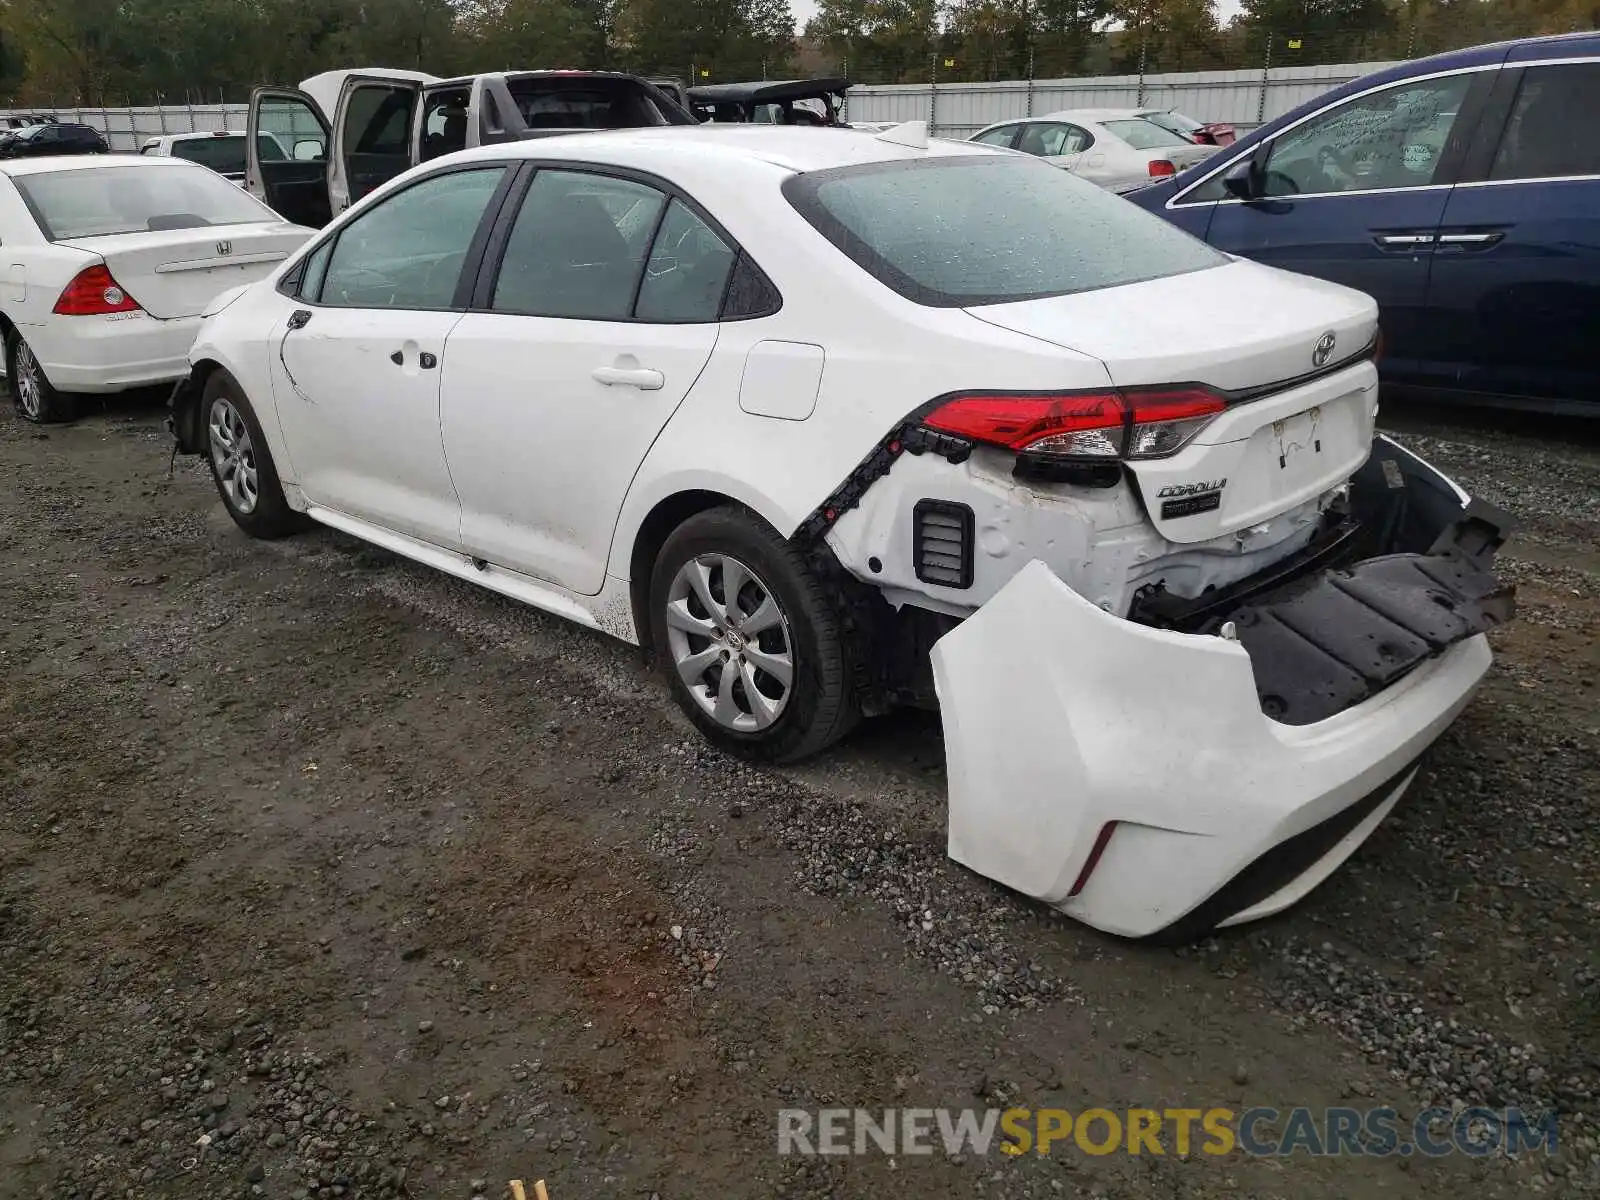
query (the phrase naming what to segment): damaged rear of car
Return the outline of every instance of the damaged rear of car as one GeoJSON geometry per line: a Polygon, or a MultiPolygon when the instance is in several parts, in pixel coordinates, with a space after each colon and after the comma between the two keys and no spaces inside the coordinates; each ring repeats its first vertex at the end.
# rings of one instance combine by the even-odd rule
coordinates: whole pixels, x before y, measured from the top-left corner
{"type": "Polygon", "coordinates": [[[1400,798],[1424,753],[1467,703],[1491,661],[1484,632],[1512,616],[1512,594],[1491,572],[1510,519],[1468,497],[1424,461],[1376,433],[1378,336],[1375,305],[1359,293],[1204,254],[1197,244],[1078,237],[1065,267],[1077,290],[1052,285],[1052,249],[1019,260],[1015,231],[950,223],[948,198],[965,187],[958,167],[858,168],[790,181],[789,199],[838,248],[903,297],[1033,339],[1099,365],[1105,379],[1094,387],[961,389],[930,400],[894,429],[805,526],[872,595],[858,615],[883,702],[938,700],[949,769],[949,854],[959,862],[1101,929],[1128,936],[1184,937],[1277,912],[1304,896],[1351,854],[1400,798]]]}

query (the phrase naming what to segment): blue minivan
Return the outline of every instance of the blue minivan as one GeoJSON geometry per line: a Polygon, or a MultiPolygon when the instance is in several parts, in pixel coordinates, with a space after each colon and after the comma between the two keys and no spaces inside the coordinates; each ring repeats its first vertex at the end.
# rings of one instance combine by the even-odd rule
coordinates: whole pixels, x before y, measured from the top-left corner
{"type": "Polygon", "coordinates": [[[1377,298],[1382,311],[1384,379],[1409,391],[1553,411],[1600,415],[1600,32],[1501,43],[1410,62],[1352,82],[1264,126],[1205,162],[1128,198],[1227,252],[1356,287],[1377,298]]]}

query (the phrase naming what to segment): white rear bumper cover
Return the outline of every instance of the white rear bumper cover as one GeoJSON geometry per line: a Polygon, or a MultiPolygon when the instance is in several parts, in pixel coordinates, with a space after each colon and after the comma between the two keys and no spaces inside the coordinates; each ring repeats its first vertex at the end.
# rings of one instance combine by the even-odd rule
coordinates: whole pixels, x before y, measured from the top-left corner
{"type": "Polygon", "coordinates": [[[1110,615],[1084,600],[1036,560],[933,649],[933,665],[944,727],[949,779],[949,853],[956,861],[1104,931],[1137,937],[1249,920],[1287,908],[1328,876],[1375,828],[1409,782],[1418,758],[1465,707],[1492,658],[1481,634],[1449,648],[1373,698],[1323,721],[1298,727],[1279,724],[1262,713],[1248,652],[1235,641],[1150,628],[1110,615]],[[1103,851],[1074,895],[1099,841],[1103,851]],[[1270,851],[1279,859],[1268,873],[1260,869],[1270,851]]]}

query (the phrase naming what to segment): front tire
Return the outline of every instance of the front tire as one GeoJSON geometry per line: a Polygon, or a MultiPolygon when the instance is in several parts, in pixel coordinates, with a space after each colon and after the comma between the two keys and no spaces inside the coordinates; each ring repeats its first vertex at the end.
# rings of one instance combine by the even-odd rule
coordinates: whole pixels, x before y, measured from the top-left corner
{"type": "Polygon", "coordinates": [[[265,539],[281,538],[307,527],[307,519],[288,505],[265,436],[251,404],[232,377],[218,369],[208,378],[201,401],[207,458],[218,492],[233,521],[250,536],[265,539]]]}
{"type": "Polygon", "coordinates": [[[816,753],[843,737],[860,718],[850,681],[849,657],[834,607],[800,554],[750,511],[731,506],[707,510],[688,519],[669,536],[654,562],[649,593],[651,636],[657,660],[680,707],[712,743],[747,760],[789,763],[816,753]]]}
{"type": "Polygon", "coordinates": [[[75,397],[57,390],[48,380],[32,349],[18,331],[13,330],[5,339],[5,361],[8,387],[18,412],[23,418],[37,424],[65,423],[75,419],[77,407],[75,397]]]}

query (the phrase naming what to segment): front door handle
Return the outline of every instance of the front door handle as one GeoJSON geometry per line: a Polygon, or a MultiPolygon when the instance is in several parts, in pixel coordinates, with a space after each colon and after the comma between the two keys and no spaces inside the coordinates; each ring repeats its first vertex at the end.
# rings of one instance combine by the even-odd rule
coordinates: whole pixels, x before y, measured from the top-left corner
{"type": "Polygon", "coordinates": [[[1419,232],[1415,233],[1383,234],[1375,235],[1375,242],[1383,248],[1412,250],[1432,246],[1437,242],[1437,235],[1432,232],[1419,232]]]}
{"type": "MultiPolygon", "coordinates": [[[[434,354],[427,352],[420,352],[418,359],[418,363],[421,369],[426,370],[434,369],[438,363],[438,359],[434,354]]],[[[396,350],[389,356],[391,362],[398,366],[404,366],[405,355],[403,350],[396,350]]]]}
{"type": "Polygon", "coordinates": [[[654,391],[663,389],[665,380],[661,372],[647,368],[613,366],[596,368],[592,372],[592,377],[598,382],[606,386],[631,386],[643,391],[654,391]]]}

